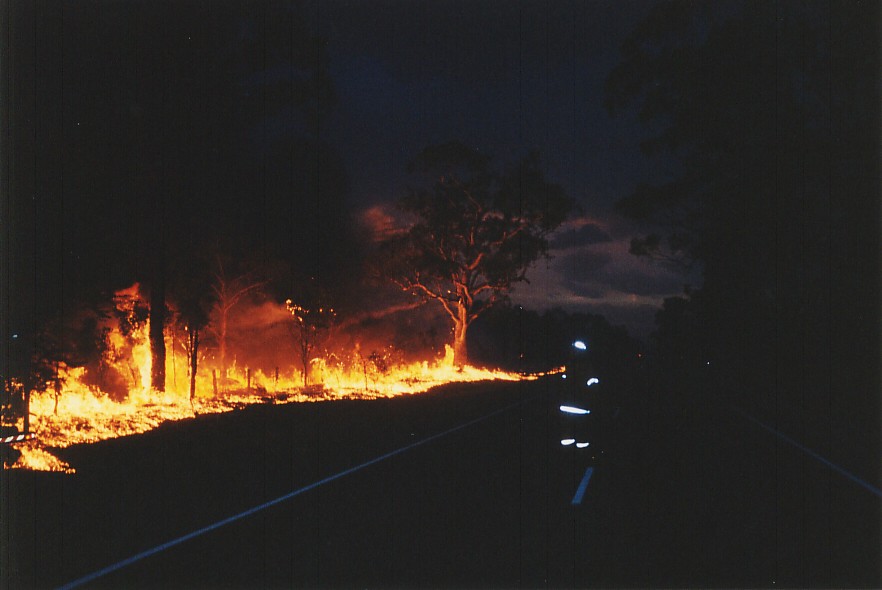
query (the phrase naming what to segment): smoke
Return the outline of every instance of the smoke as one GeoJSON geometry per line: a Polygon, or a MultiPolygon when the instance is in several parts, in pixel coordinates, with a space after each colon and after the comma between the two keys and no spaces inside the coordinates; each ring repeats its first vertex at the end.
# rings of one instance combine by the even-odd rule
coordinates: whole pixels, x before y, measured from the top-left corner
{"type": "MultiPolygon", "coordinates": [[[[382,307],[377,301],[367,309],[341,312],[330,326],[319,331],[316,336],[314,358],[340,365],[356,364],[369,357],[384,358],[391,363],[405,363],[436,360],[444,355],[444,345],[449,343],[449,320],[433,306],[426,306],[410,301],[389,303],[382,307]]],[[[229,311],[226,339],[226,362],[230,378],[236,380],[247,370],[273,374],[277,371],[284,376],[297,375],[301,369],[300,350],[300,333],[295,319],[283,303],[256,296],[243,300],[229,311]]],[[[203,357],[200,361],[207,370],[221,370],[219,352],[220,348],[217,313],[213,313],[203,344],[203,357]]]]}
{"type": "MultiPolygon", "coordinates": [[[[342,371],[363,370],[368,364],[376,370],[442,359],[451,339],[449,319],[438,306],[422,305],[395,289],[370,291],[370,299],[363,293],[359,307],[351,304],[338,311],[333,321],[317,330],[313,337],[307,361],[342,371]]],[[[242,389],[258,373],[262,374],[261,382],[300,381],[304,361],[299,323],[283,303],[257,290],[239,299],[228,311],[226,330],[221,330],[220,311],[217,304],[209,315],[209,322],[199,333],[198,368],[199,390],[206,395],[215,387],[227,392],[242,389]]],[[[78,379],[84,386],[107,394],[116,401],[124,400],[132,392],[148,386],[142,383],[151,367],[146,302],[140,295],[136,284],[94,308],[82,307],[78,313],[69,316],[64,329],[54,329],[51,334],[63,334],[65,339],[45,348],[46,382],[50,388],[60,367],[83,368],[78,379]]],[[[165,326],[167,358],[166,367],[166,388],[171,391],[185,391],[188,380],[188,333],[184,323],[171,320],[165,326]]],[[[170,319],[178,313],[171,301],[170,319]]]]}
{"type": "Polygon", "coordinates": [[[361,324],[379,321],[392,315],[417,309],[423,305],[421,302],[393,304],[385,308],[373,311],[369,311],[353,315],[339,323],[339,328],[344,329],[361,324]]]}

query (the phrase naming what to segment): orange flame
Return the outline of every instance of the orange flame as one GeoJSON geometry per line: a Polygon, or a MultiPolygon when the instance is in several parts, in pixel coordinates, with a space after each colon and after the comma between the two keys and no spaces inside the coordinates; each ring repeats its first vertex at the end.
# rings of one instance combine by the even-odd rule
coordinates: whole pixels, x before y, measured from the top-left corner
{"type": "MultiPolygon", "coordinates": [[[[231,366],[226,381],[218,383],[216,374],[205,368],[197,373],[197,397],[190,401],[187,379],[170,378],[165,392],[158,392],[150,388],[151,362],[148,322],[142,322],[126,334],[116,326],[107,332],[104,362],[120,375],[127,375],[130,385],[124,399],[111,395],[88,381],[85,368],[58,365],[58,387],[32,393],[30,400],[31,430],[38,438],[18,447],[22,454],[13,468],[73,472],[72,468],[51,454],[50,449],[143,433],[169,421],[189,419],[199,414],[223,412],[251,404],[276,404],[341,399],[375,399],[418,393],[444,383],[486,380],[515,380],[529,378],[518,374],[467,367],[454,367],[452,350],[448,346],[442,359],[412,363],[399,362],[374,354],[365,355],[356,347],[343,362],[335,357],[315,357],[309,364],[309,388],[302,387],[299,372],[292,369],[285,374],[231,366]]],[[[171,376],[188,366],[185,350],[170,338],[167,343],[166,374],[171,376]]],[[[130,299],[138,297],[136,285],[116,295],[130,299]]]]}

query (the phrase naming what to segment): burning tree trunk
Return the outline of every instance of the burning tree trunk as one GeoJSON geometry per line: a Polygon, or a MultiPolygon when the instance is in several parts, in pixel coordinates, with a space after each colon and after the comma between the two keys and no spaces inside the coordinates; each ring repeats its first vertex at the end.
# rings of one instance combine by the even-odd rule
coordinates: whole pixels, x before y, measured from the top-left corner
{"type": "Polygon", "coordinates": [[[220,368],[222,383],[225,384],[227,377],[227,347],[228,319],[229,311],[234,303],[228,304],[220,303],[220,316],[218,326],[218,344],[220,368]]]}
{"type": "MultiPolygon", "coordinates": [[[[115,363],[123,378],[131,378],[131,385],[127,388],[129,391],[144,388],[164,389],[164,359],[165,351],[163,333],[165,318],[164,294],[158,285],[152,289],[148,301],[142,299],[140,285],[136,283],[131,287],[115,292],[113,314],[116,315],[118,335],[111,344],[115,363]],[[156,374],[153,370],[157,363],[157,355],[162,359],[162,373],[156,374]],[[150,325],[152,319],[156,325],[150,325]],[[155,341],[161,340],[161,346],[155,341]],[[124,374],[127,367],[128,375],[124,374]]],[[[117,392],[124,397],[128,392],[117,392]]]]}
{"type": "Polygon", "coordinates": [[[189,398],[191,401],[195,398],[196,390],[196,380],[198,364],[199,332],[199,328],[193,328],[188,330],[188,339],[187,343],[189,383],[189,398]]]}
{"type": "MultiPolygon", "coordinates": [[[[452,293],[438,284],[429,287],[419,282],[419,276],[416,281],[399,283],[403,288],[420,294],[426,299],[438,301],[452,321],[453,325],[453,364],[460,369],[468,364],[467,332],[470,325],[488,307],[485,301],[483,305],[476,303],[475,292],[480,292],[486,289],[486,285],[479,286],[474,292],[467,286],[476,282],[475,277],[466,272],[452,280],[459,287],[452,293]]],[[[492,297],[490,303],[495,302],[492,297]]]]}
{"type": "Polygon", "coordinates": [[[462,367],[468,363],[467,338],[467,332],[470,322],[468,311],[465,306],[459,304],[454,321],[453,363],[457,367],[462,367]]]}
{"type": "Polygon", "coordinates": [[[164,330],[167,311],[165,302],[164,283],[160,272],[160,277],[151,288],[150,305],[150,315],[149,334],[151,357],[151,388],[156,391],[165,392],[165,368],[166,352],[164,336],[164,330]]]}
{"type": "Polygon", "coordinates": [[[153,210],[151,239],[148,243],[150,282],[149,321],[149,338],[151,366],[150,386],[152,390],[161,393],[165,391],[165,379],[166,349],[164,336],[168,311],[166,304],[167,257],[166,191],[161,189],[156,199],[152,200],[153,210]]]}
{"type": "Polygon", "coordinates": [[[308,379],[310,358],[314,347],[314,343],[308,329],[301,331],[299,343],[299,354],[301,366],[301,377],[303,386],[306,387],[309,385],[308,379]]]}
{"type": "MultiPolygon", "coordinates": [[[[23,393],[24,398],[23,403],[23,433],[30,433],[30,400],[31,392],[30,388],[26,388],[23,393]]],[[[56,398],[55,416],[57,414],[57,396],[56,398]]]]}

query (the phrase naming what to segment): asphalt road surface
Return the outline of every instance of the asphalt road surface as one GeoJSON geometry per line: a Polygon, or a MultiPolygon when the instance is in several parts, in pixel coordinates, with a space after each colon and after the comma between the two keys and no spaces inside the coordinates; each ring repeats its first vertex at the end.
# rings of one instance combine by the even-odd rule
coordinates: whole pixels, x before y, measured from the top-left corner
{"type": "Polygon", "coordinates": [[[394,399],[259,407],[164,426],[145,435],[67,449],[64,456],[78,470],[75,475],[3,472],[4,525],[0,585],[3,589],[54,587],[158,588],[397,587],[406,588],[721,587],[880,587],[880,494],[877,483],[797,446],[800,442],[712,396],[674,403],[649,387],[614,392],[617,413],[606,459],[592,464],[574,447],[562,448],[552,395],[560,385],[554,377],[534,382],[451,385],[425,395],[394,399]]]}

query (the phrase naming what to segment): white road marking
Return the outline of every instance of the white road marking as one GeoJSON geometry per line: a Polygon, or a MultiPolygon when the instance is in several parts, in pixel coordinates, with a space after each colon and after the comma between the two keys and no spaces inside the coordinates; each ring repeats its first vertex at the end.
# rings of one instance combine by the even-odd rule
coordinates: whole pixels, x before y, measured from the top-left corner
{"type": "Polygon", "coordinates": [[[747,419],[768,432],[772,433],[783,441],[789,444],[848,479],[879,497],[882,497],[882,490],[827,459],[816,452],[800,443],[794,439],[784,434],[737,407],[733,406],[735,410],[747,419]]]}
{"type": "Polygon", "coordinates": [[[402,453],[484,421],[525,403],[530,400],[523,400],[504,407],[436,434],[399,448],[300,488],[247,510],[223,519],[204,527],[146,550],[82,577],[60,586],[60,590],[76,588],[149,557],[224,526],[251,516],[259,512],[291,499],[304,493],[402,453]]]}
{"type": "Polygon", "coordinates": [[[574,496],[571,503],[573,505],[579,505],[582,501],[590,480],[593,473],[593,467],[589,466],[586,470],[574,496]]]}

